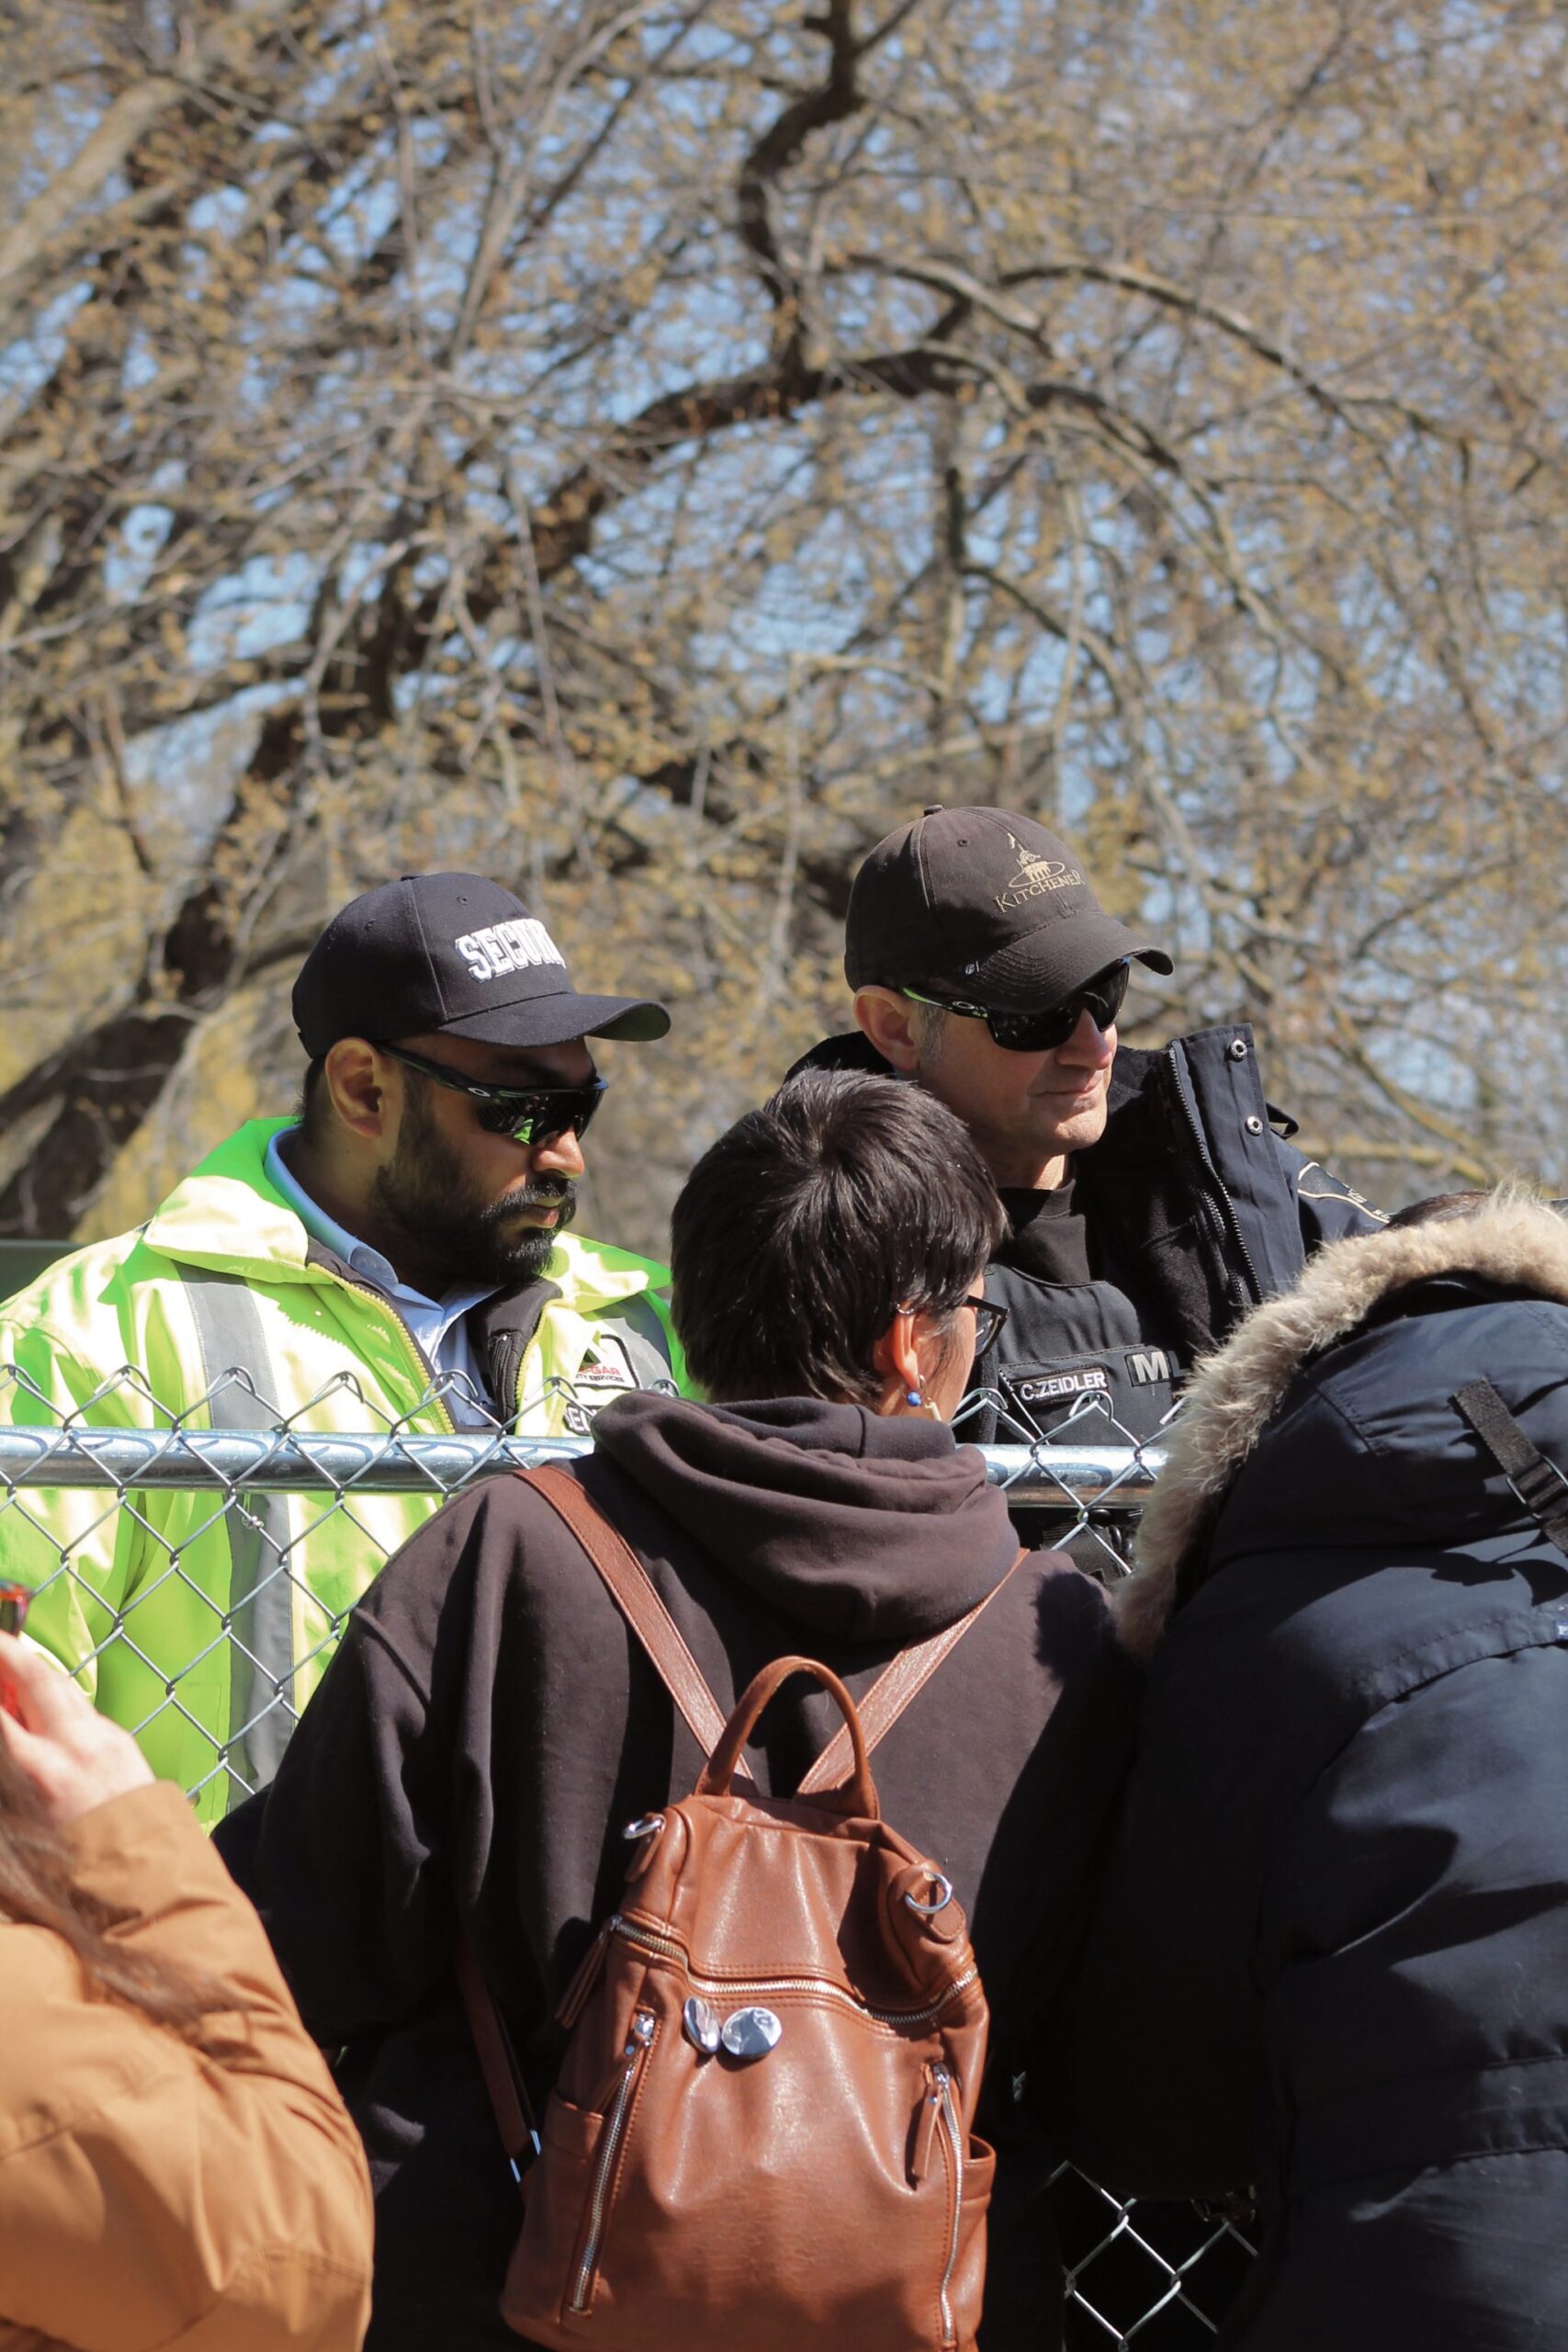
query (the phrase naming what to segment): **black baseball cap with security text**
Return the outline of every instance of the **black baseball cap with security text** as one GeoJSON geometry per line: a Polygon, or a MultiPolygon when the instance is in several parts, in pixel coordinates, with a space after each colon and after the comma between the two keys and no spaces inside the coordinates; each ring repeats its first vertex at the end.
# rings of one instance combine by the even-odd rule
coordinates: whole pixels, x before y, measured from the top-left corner
{"type": "Polygon", "coordinates": [[[846,919],[845,973],[850,986],[911,987],[977,1002],[988,1010],[1027,1012],[1056,1003],[1116,962],[1134,957],[1162,975],[1174,969],[1168,953],[1102,909],[1071,846],[1033,820],[995,807],[935,808],[886,837],[869,853],[853,883],[846,919]]]}
{"type": "Polygon", "coordinates": [[[361,894],[331,920],[302,967],[291,998],[295,1023],[307,1054],[315,1060],[344,1036],[381,1043],[434,1031],[504,1046],[550,1046],[588,1035],[644,1042],[662,1037],[671,1025],[667,1009],[654,1001],[575,991],[563,957],[546,927],[511,891],[487,878],[461,872],[406,876],[361,894]]]}

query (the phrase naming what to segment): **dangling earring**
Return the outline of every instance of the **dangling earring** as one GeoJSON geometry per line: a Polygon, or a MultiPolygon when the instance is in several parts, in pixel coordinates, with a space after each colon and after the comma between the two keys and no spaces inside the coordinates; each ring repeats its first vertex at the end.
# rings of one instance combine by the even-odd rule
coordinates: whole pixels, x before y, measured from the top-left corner
{"type": "Polygon", "coordinates": [[[923,1403],[921,1391],[917,1388],[910,1388],[906,1393],[906,1402],[912,1408],[919,1408],[923,1403]]]}

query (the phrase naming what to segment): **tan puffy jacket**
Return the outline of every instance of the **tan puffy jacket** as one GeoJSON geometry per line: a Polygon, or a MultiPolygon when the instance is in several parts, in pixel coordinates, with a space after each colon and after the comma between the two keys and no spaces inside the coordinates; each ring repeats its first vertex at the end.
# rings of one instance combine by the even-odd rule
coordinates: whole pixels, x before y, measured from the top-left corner
{"type": "Polygon", "coordinates": [[[173,2034],[117,2002],[85,1997],[78,1962],[52,1930],[0,1920],[0,2352],[146,2352],[175,2346],[186,2352],[357,2352],[368,2317],[373,2212],[362,2147],[318,2052],[304,2032],[259,1924],[171,1783],[157,1782],[97,1807],[73,1826],[79,1883],[123,1913],[125,1943],[231,1984],[251,2006],[248,2030],[214,2019],[215,2054],[199,2055],[173,2034]]]}

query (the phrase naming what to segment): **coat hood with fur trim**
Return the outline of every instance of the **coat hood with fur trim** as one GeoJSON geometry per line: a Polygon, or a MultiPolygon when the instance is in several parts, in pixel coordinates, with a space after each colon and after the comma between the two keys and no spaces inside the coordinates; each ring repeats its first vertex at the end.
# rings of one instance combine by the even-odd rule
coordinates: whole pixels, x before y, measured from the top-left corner
{"type": "Polygon", "coordinates": [[[1138,1656],[1151,1655],[1199,1566],[1206,1575],[1237,1555],[1321,1545],[1404,1550],[1463,1548],[1534,1530],[1450,1400],[1468,1378],[1490,1378],[1536,1445],[1557,1462],[1568,1461],[1568,1222],[1540,1201],[1504,1192],[1474,1215],[1341,1241],[1321,1250],[1292,1292],[1262,1305],[1195,1375],[1140,1526],[1135,1573],[1114,1595],[1123,1640],[1138,1656]]]}

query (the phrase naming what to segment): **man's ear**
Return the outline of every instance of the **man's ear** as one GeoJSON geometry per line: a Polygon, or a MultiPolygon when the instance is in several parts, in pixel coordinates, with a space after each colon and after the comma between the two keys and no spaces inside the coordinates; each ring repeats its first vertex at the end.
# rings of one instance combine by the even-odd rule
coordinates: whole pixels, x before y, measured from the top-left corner
{"type": "Polygon", "coordinates": [[[353,1037],[338,1040],[325,1056],[321,1081],[328,1093],[334,1116],[349,1133],[366,1142],[378,1142],[386,1132],[390,1109],[386,1065],[368,1042],[353,1037]]]}
{"type": "Polygon", "coordinates": [[[908,1076],[919,1069],[921,1055],[913,1032],[919,1007],[897,991],[874,984],[857,989],[853,1001],[854,1021],[874,1048],[894,1069],[908,1076]]]}

